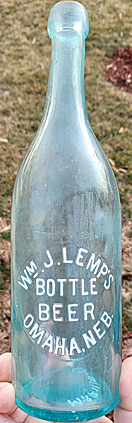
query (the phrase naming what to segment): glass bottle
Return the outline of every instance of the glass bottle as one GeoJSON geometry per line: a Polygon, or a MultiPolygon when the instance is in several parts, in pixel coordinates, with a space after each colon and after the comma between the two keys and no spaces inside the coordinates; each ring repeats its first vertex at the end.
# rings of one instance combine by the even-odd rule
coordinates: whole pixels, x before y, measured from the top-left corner
{"type": "Polygon", "coordinates": [[[88,18],[86,10],[80,3],[72,1],[63,1],[54,5],[49,15],[48,28],[49,35],[52,39],[51,65],[44,113],[37,133],[22,163],[15,182],[12,203],[12,231],[11,240],[12,256],[11,260],[12,268],[12,380],[16,394],[16,404],[26,412],[42,419],[65,422],[91,420],[109,412],[119,403],[119,380],[121,368],[121,218],[119,195],[115,178],[109,163],[90,126],[85,105],[84,86],[85,39],[88,33],[88,18]]]}

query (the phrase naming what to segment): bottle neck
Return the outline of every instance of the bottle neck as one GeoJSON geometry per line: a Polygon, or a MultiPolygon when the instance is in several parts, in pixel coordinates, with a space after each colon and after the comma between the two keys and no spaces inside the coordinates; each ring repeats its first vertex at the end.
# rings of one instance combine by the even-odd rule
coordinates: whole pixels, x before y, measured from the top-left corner
{"type": "Polygon", "coordinates": [[[45,111],[47,115],[48,120],[54,116],[54,118],[64,122],[68,125],[72,120],[87,113],[86,111],[84,91],[84,71],[85,49],[85,41],[81,35],[81,34],[73,30],[64,30],[55,34],[52,39],[52,44],[51,63],[49,79],[46,100],[45,111]]]}

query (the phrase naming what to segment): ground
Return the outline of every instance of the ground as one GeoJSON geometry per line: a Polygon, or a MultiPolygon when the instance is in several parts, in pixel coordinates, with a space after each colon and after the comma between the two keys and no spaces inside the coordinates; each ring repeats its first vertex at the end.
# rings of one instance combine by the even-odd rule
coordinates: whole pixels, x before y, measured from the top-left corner
{"type": "MultiPolygon", "coordinates": [[[[132,219],[126,218],[125,212],[122,212],[122,286],[123,308],[123,359],[132,354],[132,219]]],[[[5,270],[4,278],[1,279],[0,286],[1,301],[0,316],[0,354],[6,351],[10,351],[11,344],[10,323],[10,297],[11,293],[10,288],[10,237],[5,235],[10,233],[10,218],[0,217],[0,268],[3,277],[4,268],[5,270]]],[[[132,48],[126,48],[114,49],[113,53],[108,57],[106,53],[106,59],[104,69],[105,75],[108,81],[120,90],[132,93],[132,48]]],[[[121,170],[125,175],[126,171],[125,168],[116,169],[115,162],[111,159],[109,159],[114,171],[121,170]]],[[[1,137],[0,142],[3,143],[9,142],[5,138],[1,137]]],[[[122,132],[124,128],[120,127],[120,132],[122,132]]],[[[36,42],[34,37],[34,44],[36,42]]],[[[8,92],[6,92],[7,96],[8,92]]]]}
{"type": "Polygon", "coordinates": [[[123,49],[124,48],[116,49],[114,50],[111,57],[108,57],[108,63],[106,63],[105,70],[107,79],[114,85],[117,86],[120,90],[124,90],[129,92],[132,93],[132,48],[130,47],[123,49]]]}

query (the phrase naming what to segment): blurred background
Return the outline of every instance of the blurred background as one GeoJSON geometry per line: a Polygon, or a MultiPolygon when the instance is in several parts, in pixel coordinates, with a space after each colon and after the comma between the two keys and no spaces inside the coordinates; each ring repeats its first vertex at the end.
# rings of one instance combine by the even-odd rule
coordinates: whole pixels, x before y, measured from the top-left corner
{"type": "MultiPolygon", "coordinates": [[[[10,337],[10,232],[11,198],[14,182],[21,162],[37,130],[42,117],[45,100],[50,65],[51,43],[47,31],[47,23],[49,12],[55,1],[35,0],[1,0],[0,7],[0,135],[0,303],[0,353],[10,351],[11,342],[10,337]]],[[[132,130],[132,4],[131,0],[88,0],[80,2],[86,7],[89,16],[90,26],[89,34],[86,41],[85,80],[85,92],[87,111],[92,128],[107,156],[114,171],[120,193],[122,212],[122,288],[123,310],[123,358],[132,355],[132,144],[131,140],[132,130]]]]}

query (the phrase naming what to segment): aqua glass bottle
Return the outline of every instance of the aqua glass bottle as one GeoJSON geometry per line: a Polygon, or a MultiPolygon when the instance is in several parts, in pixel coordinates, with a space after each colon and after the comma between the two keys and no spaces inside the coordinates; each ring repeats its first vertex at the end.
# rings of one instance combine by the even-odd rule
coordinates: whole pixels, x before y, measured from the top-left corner
{"type": "Polygon", "coordinates": [[[64,1],[55,4],[51,10],[48,23],[48,33],[52,40],[51,66],[44,113],[37,133],[22,163],[15,182],[12,201],[11,263],[12,267],[12,382],[15,388],[16,404],[27,413],[42,419],[64,422],[81,421],[94,419],[111,411],[119,402],[119,382],[121,366],[121,216],[119,194],[115,178],[109,163],[90,126],[85,105],[84,84],[85,39],[88,33],[88,15],[82,4],[72,1],[64,1]]]}

